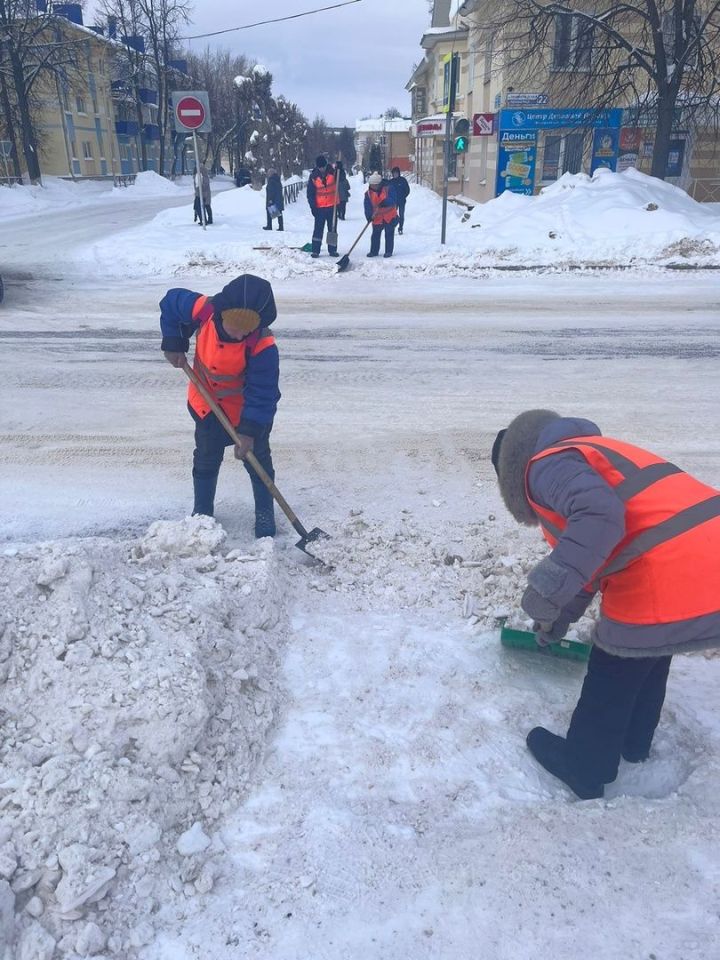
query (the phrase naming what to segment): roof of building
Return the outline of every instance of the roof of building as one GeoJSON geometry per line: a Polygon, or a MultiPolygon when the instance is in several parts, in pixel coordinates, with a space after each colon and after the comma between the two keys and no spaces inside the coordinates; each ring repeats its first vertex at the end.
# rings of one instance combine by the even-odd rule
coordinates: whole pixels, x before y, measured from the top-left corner
{"type": "Polygon", "coordinates": [[[368,133],[379,132],[390,133],[409,132],[412,122],[410,118],[404,118],[386,119],[381,117],[359,120],[356,121],[355,128],[356,133],[368,133]]]}

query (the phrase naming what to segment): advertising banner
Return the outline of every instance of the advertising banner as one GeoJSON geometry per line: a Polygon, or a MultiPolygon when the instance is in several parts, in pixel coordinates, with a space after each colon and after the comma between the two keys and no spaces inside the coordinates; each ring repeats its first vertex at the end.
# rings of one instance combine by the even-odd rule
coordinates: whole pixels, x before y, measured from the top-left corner
{"type": "Polygon", "coordinates": [[[473,136],[489,136],[493,134],[495,130],[495,114],[489,113],[483,114],[474,114],[473,119],[473,136]]]}
{"type": "Polygon", "coordinates": [[[674,178],[681,177],[683,168],[686,145],[685,135],[673,137],[670,141],[668,157],[665,176],[674,178]]]}
{"type": "Polygon", "coordinates": [[[499,130],[541,130],[568,127],[589,127],[620,128],[623,110],[619,108],[596,110],[582,108],[567,108],[569,109],[519,110],[504,109],[499,112],[499,130]]]}
{"type": "Polygon", "coordinates": [[[637,167],[642,139],[642,132],[641,128],[635,127],[624,127],[620,129],[619,148],[619,153],[617,165],[618,173],[633,167],[637,167]]]}
{"type": "Polygon", "coordinates": [[[619,130],[611,128],[599,128],[594,131],[590,175],[600,168],[616,171],[618,155],[619,130]]]}
{"type": "Polygon", "coordinates": [[[534,191],[535,170],[537,149],[537,133],[533,131],[518,132],[514,131],[499,131],[496,192],[498,196],[507,190],[519,194],[532,195],[534,191]]]}

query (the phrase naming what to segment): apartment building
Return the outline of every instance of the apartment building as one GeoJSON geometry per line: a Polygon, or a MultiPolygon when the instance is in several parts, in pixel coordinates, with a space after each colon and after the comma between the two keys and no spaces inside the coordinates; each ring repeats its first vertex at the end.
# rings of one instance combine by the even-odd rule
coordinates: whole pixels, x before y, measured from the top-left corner
{"type": "MultiPolygon", "coordinates": [[[[460,153],[451,150],[448,193],[479,202],[493,198],[505,189],[532,195],[567,172],[590,172],[602,165],[619,171],[631,167],[650,173],[655,132],[652,107],[641,108],[625,99],[603,113],[590,109],[587,78],[592,78],[593,62],[592,37],[579,28],[580,18],[560,15],[551,27],[546,49],[507,62],[497,42],[497,4],[470,0],[434,0],[430,27],[421,39],[424,56],[406,86],[411,95],[415,156],[414,169],[419,181],[441,193],[443,187],[445,127],[447,112],[450,56],[459,57],[453,129],[457,120],[467,120],[469,127],[468,151],[460,153]]],[[[678,111],[665,178],[702,200],[720,200],[720,155],[714,130],[694,131],[678,111]]]]}
{"type": "MultiPolygon", "coordinates": [[[[47,42],[67,44],[72,56],[62,78],[44,79],[36,85],[32,112],[39,143],[40,167],[43,174],[76,179],[125,176],[147,169],[159,171],[160,128],[158,124],[158,96],[152,68],[144,56],[143,38],[118,36],[114,17],[103,27],[84,26],[82,7],[77,3],[53,4],[51,18],[46,15],[43,0],[38,0],[38,11],[46,19],[47,42]]],[[[5,138],[0,117],[0,142],[5,138]]]]}
{"type": "Polygon", "coordinates": [[[381,117],[355,121],[354,145],[358,164],[367,166],[369,151],[372,145],[378,145],[383,161],[384,172],[388,172],[397,165],[403,173],[411,169],[411,156],[413,152],[413,143],[411,137],[412,121],[407,118],[390,118],[381,117]]]}

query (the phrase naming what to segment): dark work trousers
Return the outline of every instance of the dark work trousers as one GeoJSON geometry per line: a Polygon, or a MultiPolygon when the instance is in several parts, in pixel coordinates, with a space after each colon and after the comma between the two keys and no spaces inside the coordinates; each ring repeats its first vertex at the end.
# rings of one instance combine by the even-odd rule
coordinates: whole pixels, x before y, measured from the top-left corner
{"type": "MultiPolygon", "coordinates": [[[[312,254],[319,255],[321,248],[325,226],[328,232],[332,231],[334,219],[334,207],[327,207],[325,208],[318,208],[314,216],[314,228],[312,240],[312,254]]],[[[331,247],[328,243],[328,252],[332,255],[337,254],[337,246],[331,247]]]]}
{"type": "MultiPolygon", "coordinates": [[[[196,195],[194,202],[194,222],[202,222],[202,211],[200,197],[196,195]]],[[[206,204],[204,208],[205,212],[205,224],[211,224],[213,222],[211,205],[206,204]]]]}
{"type": "MultiPolygon", "coordinates": [[[[193,467],[194,503],[193,514],[214,515],[214,500],[220,466],[227,446],[232,446],[233,442],[215,415],[211,412],[204,419],[196,420],[195,431],[195,440],[196,446],[193,457],[193,467]]],[[[250,477],[255,502],[256,524],[256,534],[261,520],[267,521],[264,526],[273,526],[273,500],[271,494],[247,462],[242,462],[250,477]]],[[[253,452],[263,468],[274,480],[274,471],[269,440],[272,424],[265,428],[260,436],[255,438],[253,452]]]]}
{"type": "MultiPolygon", "coordinates": [[[[270,214],[269,210],[266,210],[267,223],[266,228],[268,230],[272,230],[272,218],[270,214]]],[[[284,228],[283,215],[281,214],[277,217],[278,225],[278,230],[283,232],[284,228]]]]}
{"type": "Polygon", "coordinates": [[[380,239],[384,231],[385,245],[384,253],[387,258],[392,255],[394,248],[394,240],[395,222],[385,224],[373,224],[372,229],[370,252],[373,255],[378,255],[380,247],[380,239]]]}
{"type": "Polygon", "coordinates": [[[569,767],[585,783],[612,783],[616,778],[621,755],[635,761],[647,758],[664,701],[671,656],[635,658],[618,657],[592,646],[586,675],[579,700],[572,716],[567,736],[569,767]]]}
{"type": "Polygon", "coordinates": [[[398,203],[399,229],[399,232],[402,233],[404,228],[405,212],[406,200],[400,200],[398,203]]]}

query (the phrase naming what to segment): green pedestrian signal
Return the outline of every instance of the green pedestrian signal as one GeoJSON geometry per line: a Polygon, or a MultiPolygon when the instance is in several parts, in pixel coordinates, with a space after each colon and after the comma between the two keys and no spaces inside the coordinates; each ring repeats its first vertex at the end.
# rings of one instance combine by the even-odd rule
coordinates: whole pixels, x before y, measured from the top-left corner
{"type": "Polygon", "coordinates": [[[461,153],[467,151],[468,147],[468,136],[460,136],[455,139],[454,149],[456,153],[461,153]]]}

